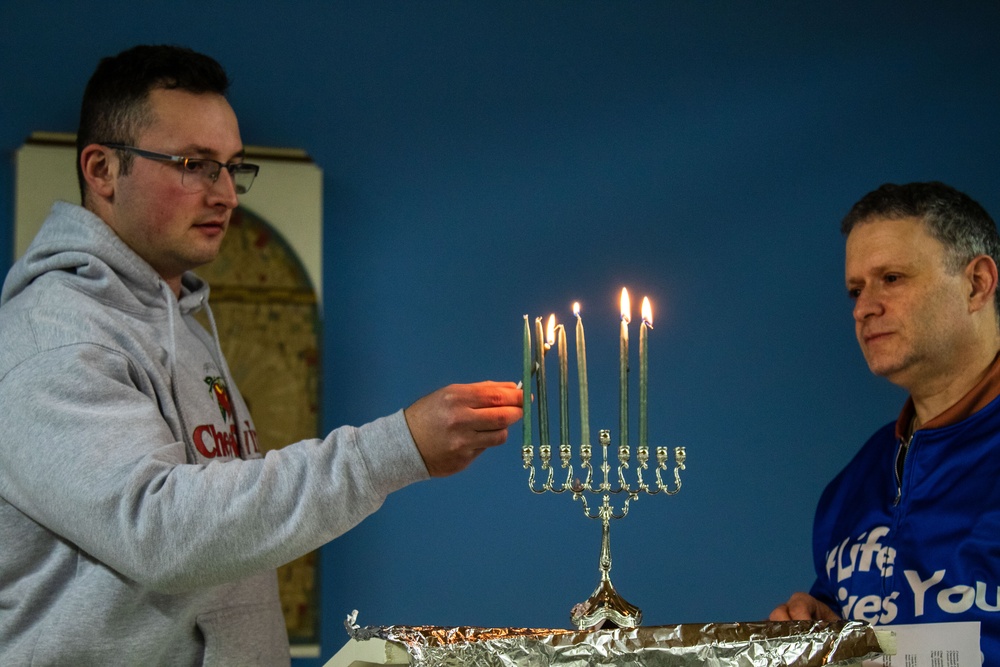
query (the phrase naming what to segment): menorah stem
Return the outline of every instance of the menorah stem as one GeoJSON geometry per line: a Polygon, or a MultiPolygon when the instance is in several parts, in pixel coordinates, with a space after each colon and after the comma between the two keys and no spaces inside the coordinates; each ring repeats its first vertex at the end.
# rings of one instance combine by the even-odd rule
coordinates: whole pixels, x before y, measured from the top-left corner
{"type": "Polygon", "coordinates": [[[612,564],[610,545],[610,521],[608,516],[602,517],[602,533],[601,552],[599,566],[601,577],[601,581],[610,583],[610,572],[612,564]]]}
{"type": "Polygon", "coordinates": [[[575,606],[571,612],[571,620],[580,629],[599,627],[609,622],[612,626],[623,628],[633,628],[640,625],[642,614],[640,609],[624,600],[615,590],[610,578],[610,572],[612,564],[610,545],[610,529],[611,509],[607,495],[601,508],[602,528],[602,537],[600,563],[601,581],[588,600],[575,606]]]}

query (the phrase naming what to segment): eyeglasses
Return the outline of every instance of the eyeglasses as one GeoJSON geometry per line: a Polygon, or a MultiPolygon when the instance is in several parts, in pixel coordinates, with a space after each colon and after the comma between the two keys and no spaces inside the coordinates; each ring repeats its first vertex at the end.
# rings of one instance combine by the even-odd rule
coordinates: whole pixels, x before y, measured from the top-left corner
{"type": "Polygon", "coordinates": [[[117,143],[103,143],[99,145],[117,150],[130,152],[147,159],[177,164],[180,168],[182,185],[192,191],[200,191],[210,189],[217,181],[223,168],[228,171],[233,181],[236,193],[241,194],[248,192],[259,170],[259,165],[241,162],[224,163],[208,158],[193,158],[159,153],[117,143]]]}

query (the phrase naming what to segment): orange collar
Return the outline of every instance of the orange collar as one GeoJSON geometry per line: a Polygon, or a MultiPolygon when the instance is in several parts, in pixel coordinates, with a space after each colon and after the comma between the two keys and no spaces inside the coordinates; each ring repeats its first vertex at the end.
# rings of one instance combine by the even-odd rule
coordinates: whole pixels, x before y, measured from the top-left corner
{"type": "MultiPolygon", "coordinates": [[[[938,428],[958,423],[983,408],[995,399],[1000,393],[1000,353],[994,358],[984,378],[956,403],[928,422],[920,426],[920,430],[938,428]]],[[[915,412],[915,407],[911,396],[906,402],[897,420],[895,429],[897,438],[902,439],[909,431],[915,412]]]]}

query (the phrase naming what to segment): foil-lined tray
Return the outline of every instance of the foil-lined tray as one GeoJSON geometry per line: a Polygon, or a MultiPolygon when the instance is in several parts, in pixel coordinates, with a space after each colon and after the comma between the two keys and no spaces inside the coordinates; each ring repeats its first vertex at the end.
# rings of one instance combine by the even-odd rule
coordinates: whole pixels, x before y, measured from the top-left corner
{"type": "Polygon", "coordinates": [[[806,621],[694,624],[589,630],[412,626],[359,627],[349,618],[346,627],[355,641],[377,639],[401,645],[413,667],[546,667],[584,667],[595,665],[630,667],[684,667],[698,665],[751,667],[781,665],[801,667],[858,664],[865,659],[892,652],[892,634],[884,631],[878,632],[870,625],[854,621],[820,622],[806,621]]]}

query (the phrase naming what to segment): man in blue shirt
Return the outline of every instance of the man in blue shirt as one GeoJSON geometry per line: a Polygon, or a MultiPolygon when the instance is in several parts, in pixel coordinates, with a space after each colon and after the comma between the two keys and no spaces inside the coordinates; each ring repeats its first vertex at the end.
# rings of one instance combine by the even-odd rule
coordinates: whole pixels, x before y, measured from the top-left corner
{"type": "Polygon", "coordinates": [[[964,194],[940,183],[914,183],[903,186],[887,184],[863,197],[846,216],[841,226],[846,238],[846,286],[852,301],[857,340],[871,371],[910,392],[898,420],[878,430],[823,493],[814,523],[813,550],[817,578],[809,593],[798,592],[771,613],[771,620],[862,620],[876,624],[980,621],[982,650],[987,660],[1000,654],[1000,426],[1000,330],[997,286],[1000,243],[995,223],[981,206],[964,194]]]}

